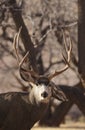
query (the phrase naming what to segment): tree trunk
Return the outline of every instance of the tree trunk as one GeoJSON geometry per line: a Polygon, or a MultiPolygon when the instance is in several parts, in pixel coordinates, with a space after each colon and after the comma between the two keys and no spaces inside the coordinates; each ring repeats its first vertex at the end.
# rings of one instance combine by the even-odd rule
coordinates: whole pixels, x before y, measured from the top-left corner
{"type": "Polygon", "coordinates": [[[85,0],[78,0],[78,7],[79,11],[78,16],[79,20],[78,21],[78,51],[79,59],[78,66],[79,72],[81,76],[81,78],[83,82],[82,81],[84,88],[85,86],[85,0]]]}
{"type": "Polygon", "coordinates": [[[16,26],[17,30],[18,31],[21,26],[22,28],[21,33],[20,33],[23,44],[25,48],[26,53],[28,51],[29,51],[30,57],[30,61],[32,66],[35,72],[36,71],[37,73],[38,70],[36,64],[36,49],[35,49],[32,41],[26,26],[25,25],[24,21],[21,14],[21,10],[19,10],[19,8],[17,6],[16,0],[10,0],[9,3],[9,5],[13,8],[10,8],[10,11],[12,15],[14,22],[16,26]]]}

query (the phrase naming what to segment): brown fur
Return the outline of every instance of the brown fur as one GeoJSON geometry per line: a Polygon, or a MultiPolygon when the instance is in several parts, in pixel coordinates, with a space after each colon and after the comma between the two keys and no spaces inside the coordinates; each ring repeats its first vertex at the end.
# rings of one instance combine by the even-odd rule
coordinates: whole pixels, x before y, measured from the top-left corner
{"type": "Polygon", "coordinates": [[[43,102],[37,105],[35,104],[31,104],[28,99],[29,93],[12,92],[10,93],[5,93],[0,95],[0,130],[30,130],[35,123],[39,120],[40,120],[47,108],[48,104],[48,103],[43,102]]]}

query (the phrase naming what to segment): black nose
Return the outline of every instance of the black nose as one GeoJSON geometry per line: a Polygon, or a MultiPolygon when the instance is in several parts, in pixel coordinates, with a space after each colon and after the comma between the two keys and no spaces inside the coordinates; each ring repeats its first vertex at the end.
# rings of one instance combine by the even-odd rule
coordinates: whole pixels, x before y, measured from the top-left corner
{"type": "Polygon", "coordinates": [[[45,98],[48,96],[48,93],[46,92],[44,92],[40,95],[45,98]]]}

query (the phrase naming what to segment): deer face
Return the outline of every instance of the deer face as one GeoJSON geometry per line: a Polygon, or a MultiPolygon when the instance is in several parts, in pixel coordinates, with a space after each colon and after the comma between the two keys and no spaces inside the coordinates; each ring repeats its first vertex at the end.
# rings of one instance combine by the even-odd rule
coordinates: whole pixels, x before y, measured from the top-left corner
{"type": "Polygon", "coordinates": [[[51,88],[49,84],[50,83],[48,79],[49,78],[44,77],[40,77],[35,83],[31,82],[29,84],[30,88],[31,87],[29,95],[29,101],[30,99],[31,103],[35,104],[34,103],[40,104],[41,103],[49,103],[49,102],[51,95],[51,88]]]}

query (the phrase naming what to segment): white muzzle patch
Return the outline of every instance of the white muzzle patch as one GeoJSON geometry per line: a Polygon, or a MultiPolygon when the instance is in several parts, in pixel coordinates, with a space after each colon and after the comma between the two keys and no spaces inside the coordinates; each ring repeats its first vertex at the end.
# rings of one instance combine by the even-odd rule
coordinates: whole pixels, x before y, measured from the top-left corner
{"type": "Polygon", "coordinates": [[[46,102],[44,101],[49,102],[51,95],[51,88],[50,87],[43,84],[38,85],[31,83],[29,84],[33,87],[32,88],[29,94],[29,99],[32,104],[36,103],[39,104],[41,102],[46,102]]]}

